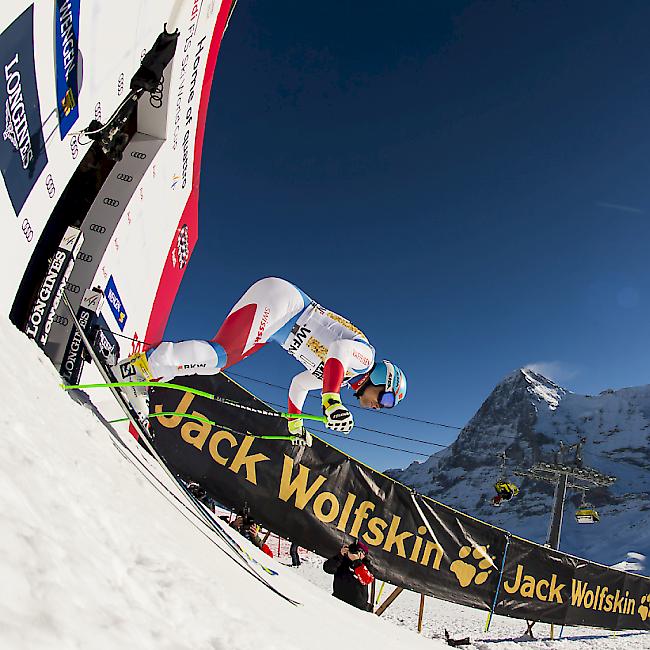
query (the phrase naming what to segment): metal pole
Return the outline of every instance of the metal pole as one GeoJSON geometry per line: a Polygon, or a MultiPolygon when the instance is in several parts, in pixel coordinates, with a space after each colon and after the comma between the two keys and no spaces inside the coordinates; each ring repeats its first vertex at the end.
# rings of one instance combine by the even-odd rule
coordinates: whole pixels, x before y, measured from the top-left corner
{"type": "Polygon", "coordinates": [[[564,506],[568,481],[568,474],[561,474],[558,479],[555,489],[552,517],[550,524],[547,545],[556,550],[559,549],[564,506]]]}
{"type": "Polygon", "coordinates": [[[484,632],[488,632],[491,622],[492,618],[497,602],[502,581],[506,558],[510,542],[510,534],[507,534],[505,548],[501,566],[499,574],[499,578],[496,590],[494,599],[490,610],[487,617],[486,624],[484,632]]]}
{"type": "Polygon", "coordinates": [[[374,606],[377,606],[381,597],[383,591],[386,584],[386,583],[387,582],[383,581],[378,593],[374,602],[374,606]]]}

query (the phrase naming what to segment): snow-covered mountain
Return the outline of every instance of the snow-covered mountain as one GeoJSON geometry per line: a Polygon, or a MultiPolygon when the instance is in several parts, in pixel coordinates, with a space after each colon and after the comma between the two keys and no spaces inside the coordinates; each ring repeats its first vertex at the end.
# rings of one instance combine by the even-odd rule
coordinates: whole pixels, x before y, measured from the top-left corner
{"type": "Polygon", "coordinates": [[[578,525],[572,517],[580,495],[571,491],[565,511],[561,547],[564,551],[609,564],[623,559],[627,551],[650,553],[650,386],[604,391],[595,396],[574,394],[530,369],[520,369],[507,376],[495,388],[452,445],[421,463],[415,462],[403,470],[389,470],[389,474],[426,495],[534,541],[546,542],[553,490],[551,485],[514,477],[511,470],[529,468],[532,463],[551,459],[561,440],[570,445],[583,436],[588,439],[583,452],[583,464],[618,478],[611,488],[598,488],[589,492],[588,498],[598,509],[602,522],[594,525],[578,525]],[[507,450],[509,478],[521,487],[520,496],[499,508],[490,505],[494,483],[499,477],[499,454],[507,450]]]}

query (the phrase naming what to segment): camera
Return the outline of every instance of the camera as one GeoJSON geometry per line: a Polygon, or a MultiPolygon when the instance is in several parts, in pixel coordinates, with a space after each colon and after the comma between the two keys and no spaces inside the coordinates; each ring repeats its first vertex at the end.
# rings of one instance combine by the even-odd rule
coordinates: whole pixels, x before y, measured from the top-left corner
{"type": "Polygon", "coordinates": [[[246,503],[238,515],[242,518],[241,534],[250,541],[253,541],[253,537],[251,533],[250,528],[255,523],[251,515],[249,506],[246,503]]]}

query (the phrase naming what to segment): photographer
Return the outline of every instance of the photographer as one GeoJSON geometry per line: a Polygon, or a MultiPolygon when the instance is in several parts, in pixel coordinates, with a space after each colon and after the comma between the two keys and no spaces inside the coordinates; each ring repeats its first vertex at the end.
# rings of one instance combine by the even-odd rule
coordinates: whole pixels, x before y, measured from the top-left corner
{"type": "Polygon", "coordinates": [[[326,573],[334,575],[333,586],[333,595],[349,604],[365,611],[372,611],[372,605],[369,601],[368,586],[374,579],[372,565],[367,556],[369,547],[363,542],[358,540],[342,547],[337,555],[325,561],[323,568],[326,573]]]}
{"type": "Polygon", "coordinates": [[[244,537],[250,541],[256,546],[261,549],[263,548],[263,544],[262,540],[258,534],[258,528],[250,514],[249,508],[245,508],[239,512],[235,518],[230,524],[230,526],[239,532],[244,537]]]}

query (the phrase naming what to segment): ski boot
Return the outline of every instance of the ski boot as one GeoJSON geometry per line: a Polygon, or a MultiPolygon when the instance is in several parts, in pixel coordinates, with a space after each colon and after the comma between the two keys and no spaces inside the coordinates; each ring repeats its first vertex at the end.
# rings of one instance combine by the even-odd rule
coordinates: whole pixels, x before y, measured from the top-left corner
{"type": "Polygon", "coordinates": [[[290,443],[294,446],[302,446],[311,447],[313,439],[311,435],[307,430],[303,428],[303,432],[302,435],[293,437],[290,443]]]}
{"type": "MultiPolygon", "coordinates": [[[[118,382],[129,382],[152,381],[154,379],[149,368],[146,353],[140,352],[119,361],[111,369],[115,377],[118,382]]],[[[128,385],[119,387],[142,421],[146,422],[149,414],[148,386],[128,385]]]]}

